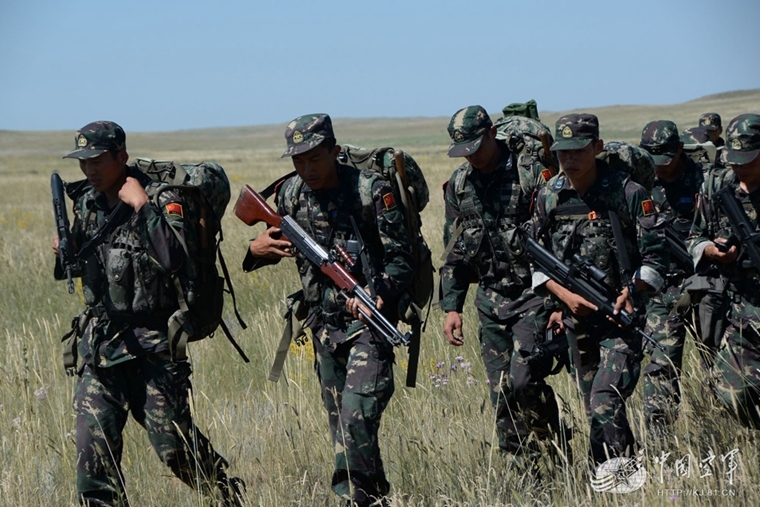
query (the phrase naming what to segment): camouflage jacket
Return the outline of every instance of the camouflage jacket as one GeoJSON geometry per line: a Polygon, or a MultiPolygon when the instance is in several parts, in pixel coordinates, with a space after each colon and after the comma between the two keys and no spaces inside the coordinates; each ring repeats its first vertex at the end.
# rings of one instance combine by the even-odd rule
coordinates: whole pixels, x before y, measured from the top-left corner
{"type": "MultiPolygon", "coordinates": [[[[172,228],[184,238],[182,202],[175,193],[168,191],[162,193],[160,209],[151,199],[135,213],[125,204],[127,212],[95,250],[94,254],[82,262],[82,285],[85,303],[91,310],[90,326],[79,344],[79,356],[84,363],[107,367],[151,353],[168,350],[167,325],[168,318],[179,306],[171,274],[180,269],[185,258],[183,247],[172,228]]],[[[75,243],[80,247],[98,231],[112,210],[107,207],[105,196],[89,188],[75,200],[72,233],[75,243]]],[[[162,184],[152,180],[140,171],[130,167],[127,174],[138,180],[149,194],[162,184]]],[[[64,277],[56,261],[56,278],[64,277]]]]}
{"type": "Polygon", "coordinates": [[[524,290],[530,288],[530,266],[522,251],[522,227],[529,222],[531,202],[535,190],[545,183],[543,166],[535,165],[526,171],[516,168],[513,154],[502,144],[502,156],[499,167],[489,174],[481,174],[467,161],[459,167],[444,186],[445,216],[443,239],[449,250],[441,270],[441,309],[445,312],[453,311],[462,312],[469,284],[477,281],[478,287],[475,304],[481,311],[499,318],[507,318],[514,309],[512,303],[520,297],[524,290]]]}
{"type": "Polygon", "coordinates": [[[734,196],[741,204],[750,221],[757,229],[760,206],[760,188],[748,194],[740,186],[739,181],[732,169],[727,168],[711,172],[708,178],[704,183],[698,199],[698,213],[696,217],[689,236],[688,245],[689,251],[694,260],[695,266],[702,268],[711,265],[717,267],[722,278],[732,284],[734,289],[743,292],[756,294],[760,293],[760,277],[757,270],[751,266],[746,255],[740,254],[736,261],[730,264],[712,263],[703,258],[704,250],[714,240],[719,238],[728,239],[734,234],[728,220],[720,206],[713,201],[712,196],[719,190],[725,186],[729,186],[734,196]]]}
{"type": "MultiPolygon", "coordinates": [[[[399,306],[404,303],[405,291],[414,274],[414,268],[410,242],[403,215],[396,203],[392,187],[378,172],[369,170],[361,171],[347,165],[337,164],[339,186],[333,189],[313,191],[296,175],[285,181],[279,189],[276,199],[278,214],[291,216],[316,242],[337,258],[336,246],[343,247],[354,256],[358,253],[355,247],[356,235],[349,217],[353,217],[365,243],[373,277],[371,282],[384,303],[383,313],[392,320],[397,319],[399,306]]],[[[338,343],[349,338],[364,326],[345,309],[345,299],[340,297],[331,280],[297,250],[295,258],[310,314],[331,325],[335,332],[330,337],[331,343],[338,343]]],[[[249,252],[243,263],[244,270],[249,271],[274,262],[255,258],[249,252]]],[[[363,286],[368,286],[361,265],[359,258],[352,273],[363,286]]]]}
{"type": "MultiPolygon", "coordinates": [[[[642,186],[635,182],[624,172],[611,170],[605,162],[597,160],[597,180],[582,198],[572,187],[563,172],[553,178],[539,191],[534,209],[534,235],[561,260],[569,265],[576,253],[590,257],[598,267],[607,272],[606,282],[617,290],[622,290],[624,285],[618,260],[618,255],[608,211],[613,210],[619,215],[626,249],[635,278],[641,279],[657,290],[661,289],[668,265],[669,257],[663,237],[664,219],[657,213],[650,195],[642,186]]],[[[533,287],[541,294],[548,275],[537,269],[533,278],[533,287]]]]}

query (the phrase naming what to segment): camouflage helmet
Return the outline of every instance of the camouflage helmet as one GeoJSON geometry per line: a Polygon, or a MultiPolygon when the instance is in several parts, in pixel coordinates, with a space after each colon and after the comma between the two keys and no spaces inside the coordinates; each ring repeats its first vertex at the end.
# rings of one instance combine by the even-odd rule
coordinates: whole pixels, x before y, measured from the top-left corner
{"type": "Polygon", "coordinates": [[[754,161],[760,151],[760,115],[756,114],[743,114],[731,120],[726,130],[726,136],[725,155],[727,163],[733,165],[741,165],[750,163],[754,161]]]}
{"type": "Polygon", "coordinates": [[[556,121],[555,128],[555,141],[550,149],[554,151],[583,149],[592,142],[599,139],[599,123],[598,119],[595,115],[586,113],[576,113],[563,116],[556,121]]]}
{"type": "Polygon", "coordinates": [[[448,126],[448,132],[453,142],[448,149],[448,157],[460,157],[472,155],[478,150],[482,142],[483,135],[487,133],[493,124],[486,110],[482,106],[474,105],[460,109],[452,116],[448,126]]]}
{"type": "Polygon", "coordinates": [[[666,120],[656,120],[648,123],[642,131],[640,146],[650,153],[656,165],[663,166],[670,164],[673,159],[676,155],[680,146],[680,138],[676,124],[674,122],[666,120]]]}
{"type": "Polygon", "coordinates": [[[722,127],[721,118],[719,114],[713,112],[703,113],[700,117],[698,125],[705,128],[706,130],[710,130],[712,131],[717,130],[722,127]]]}
{"type": "Polygon", "coordinates": [[[126,149],[125,138],[125,131],[117,124],[110,121],[97,121],[88,124],[78,130],[75,140],[75,148],[62,158],[91,159],[109,151],[118,151],[126,149]]]}
{"type": "Polygon", "coordinates": [[[285,136],[287,144],[287,148],[280,158],[290,157],[304,153],[316,147],[326,139],[335,137],[330,116],[326,114],[310,114],[297,117],[288,124],[285,131],[285,136]]]}

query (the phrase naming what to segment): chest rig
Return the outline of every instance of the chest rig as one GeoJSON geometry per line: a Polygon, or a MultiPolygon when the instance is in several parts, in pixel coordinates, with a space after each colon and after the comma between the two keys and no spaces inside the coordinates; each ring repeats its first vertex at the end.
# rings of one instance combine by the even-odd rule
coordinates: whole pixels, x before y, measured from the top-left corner
{"type": "MultiPolygon", "coordinates": [[[[630,232],[633,228],[633,220],[627,208],[624,196],[616,196],[606,175],[602,178],[601,191],[581,198],[574,190],[564,189],[565,178],[560,177],[551,190],[556,194],[552,200],[558,204],[552,209],[547,209],[547,215],[557,224],[551,230],[550,239],[555,255],[567,263],[576,253],[589,258],[600,268],[607,273],[605,280],[610,286],[620,289],[623,285],[620,266],[618,249],[624,248],[629,259],[632,259],[634,238],[630,238],[630,232]],[[622,246],[616,239],[612,220],[619,220],[622,232],[622,246]]],[[[619,189],[625,186],[625,180],[619,189]]]]}
{"type": "Polygon", "coordinates": [[[486,285],[502,284],[507,285],[524,284],[530,276],[529,264],[523,255],[522,232],[521,226],[530,220],[530,195],[526,195],[520,183],[518,172],[512,169],[512,156],[507,163],[489,178],[482,178],[472,167],[467,171],[463,171],[455,182],[455,190],[459,204],[459,225],[461,232],[457,240],[458,245],[464,256],[464,261],[474,268],[480,281],[486,285]]]}

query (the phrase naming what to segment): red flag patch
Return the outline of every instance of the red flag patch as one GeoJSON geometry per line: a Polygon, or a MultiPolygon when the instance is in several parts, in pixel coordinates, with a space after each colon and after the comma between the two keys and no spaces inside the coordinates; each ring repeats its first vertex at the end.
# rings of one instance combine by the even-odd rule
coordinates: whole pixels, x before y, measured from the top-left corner
{"type": "Polygon", "coordinates": [[[642,209],[644,216],[648,216],[654,214],[655,212],[655,208],[652,200],[650,199],[646,199],[648,200],[645,200],[641,203],[642,209]]]}
{"type": "Polygon", "coordinates": [[[383,200],[386,210],[391,210],[395,208],[396,206],[395,199],[392,193],[388,193],[383,195],[383,200]]]}
{"type": "Polygon", "coordinates": [[[554,174],[553,173],[550,169],[546,168],[541,171],[541,174],[545,183],[549,181],[552,178],[554,174]]]}
{"type": "Polygon", "coordinates": [[[183,219],[183,209],[181,204],[177,203],[170,203],[165,206],[167,215],[172,216],[177,216],[183,219]]]}

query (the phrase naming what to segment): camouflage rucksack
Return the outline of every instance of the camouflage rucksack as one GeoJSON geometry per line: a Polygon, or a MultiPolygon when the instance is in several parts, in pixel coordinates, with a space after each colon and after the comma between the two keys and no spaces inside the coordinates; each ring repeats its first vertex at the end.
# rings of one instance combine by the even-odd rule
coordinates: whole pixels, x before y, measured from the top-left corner
{"type": "Polygon", "coordinates": [[[397,171],[395,149],[388,147],[369,150],[346,144],[342,146],[337,159],[342,163],[361,169],[377,170],[392,185],[403,207],[403,213],[407,221],[407,227],[412,237],[413,253],[416,265],[415,276],[407,289],[413,304],[402,317],[403,322],[413,323],[415,318],[423,321],[423,310],[430,300],[434,286],[432,258],[430,250],[422,234],[420,213],[429,201],[429,190],[422,171],[417,163],[410,155],[403,153],[404,169],[406,184],[402,181],[402,175],[397,171]]]}
{"type": "Polygon", "coordinates": [[[618,141],[612,141],[604,144],[604,149],[596,158],[607,162],[612,169],[628,173],[633,181],[641,185],[650,193],[654,187],[655,175],[655,166],[654,161],[649,153],[641,147],[626,142],[618,141]]]}
{"type": "Polygon", "coordinates": [[[207,162],[196,164],[178,164],[174,162],[139,158],[134,163],[135,167],[153,179],[165,183],[149,193],[150,198],[157,203],[161,193],[170,190],[180,195],[184,204],[184,239],[172,229],[182,244],[186,257],[181,270],[173,278],[180,308],[169,318],[169,342],[173,357],[180,360],[186,358],[186,343],[212,336],[219,326],[244,360],[248,359],[233,338],[222,317],[225,292],[229,292],[232,298],[234,311],[242,329],[247,327],[237,310],[234,292],[220,246],[223,239],[221,221],[230,199],[230,185],[223,168],[218,164],[207,162]],[[217,259],[224,275],[220,276],[217,266],[217,259]]]}
{"type": "MultiPolygon", "coordinates": [[[[558,165],[553,154],[549,149],[553,141],[550,129],[538,120],[522,116],[510,116],[499,119],[494,125],[497,129],[496,139],[504,142],[515,155],[515,159],[520,175],[533,174],[534,167],[539,166],[546,182],[556,173],[558,165]],[[546,146],[541,138],[544,134],[546,146]]],[[[525,191],[527,186],[521,181],[521,185],[525,191]]]]}

